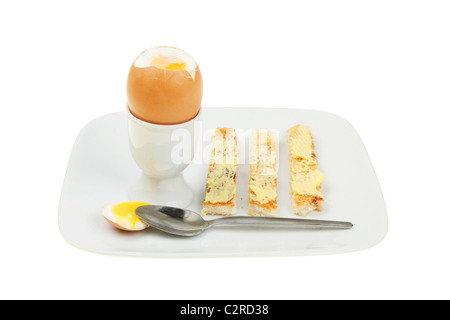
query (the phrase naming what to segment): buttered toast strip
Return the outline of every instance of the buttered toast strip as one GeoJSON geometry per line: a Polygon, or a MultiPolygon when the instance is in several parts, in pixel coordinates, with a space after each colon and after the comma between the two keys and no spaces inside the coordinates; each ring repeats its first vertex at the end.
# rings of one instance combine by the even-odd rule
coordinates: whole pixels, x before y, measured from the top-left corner
{"type": "Polygon", "coordinates": [[[278,177],[277,170],[277,137],[275,133],[261,130],[257,130],[253,132],[251,146],[251,154],[249,188],[249,193],[248,214],[254,216],[278,216],[278,206],[277,197],[278,199],[277,184],[278,177]]]}
{"type": "Polygon", "coordinates": [[[206,215],[219,215],[228,216],[236,213],[236,175],[238,159],[237,158],[237,141],[235,129],[225,128],[216,128],[213,137],[213,145],[207,178],[205,195],[203,203],[203,208],[202,213],[206,215]]]}
{"type": "Polygon", "coordinates": [[[314,150],[314,146],[313,137],[309,127],[298,125],[288,130],[287,135],[287,140],[289,148],[290,180],[292,203],[292,211],[298,215],[304,216],[313,211],[321,211],[323,203],[323,195],[321,185],[325,178],[324,174],[318,169],[318,164],[314,150]]]}

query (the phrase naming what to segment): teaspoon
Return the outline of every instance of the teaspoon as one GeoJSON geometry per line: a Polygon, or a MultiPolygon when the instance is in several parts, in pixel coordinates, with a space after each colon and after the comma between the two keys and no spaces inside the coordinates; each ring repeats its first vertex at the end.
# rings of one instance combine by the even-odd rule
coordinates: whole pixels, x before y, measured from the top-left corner
{"type": "Polygon", "coordinates": [[[310,229],[349,229],[353,227],[351,222],[319,220],[296,218],[257,217],[249,216],[235,216],[219,218],[212,220],[206,220],[199,214],[195,212],[178,208],[152,205],[141,206],[136,209],[136,213],[138,217],[152,227],[171,234],[182,236],[196,236],[212,226],[224,225],[243,226],[257,225],[274,226],[297,226],[310,229]]]}

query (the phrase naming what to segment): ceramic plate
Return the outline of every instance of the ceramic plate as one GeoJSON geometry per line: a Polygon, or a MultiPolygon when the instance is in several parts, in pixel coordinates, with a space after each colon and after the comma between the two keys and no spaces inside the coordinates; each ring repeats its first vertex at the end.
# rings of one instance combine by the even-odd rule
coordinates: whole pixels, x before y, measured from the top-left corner
{"type": "MultiPolygon", "coordinates": [[[[100,210],[104,205],[127,201],[128,188],[138,179],[140,172],[130,155],[127,132],[127,118],[125,112],[112,113],[93,120],[84,127],[75,141],[62,190],[59,209],[59,228],[64,239],[76,247],[93,252],[112,255],[146,257],[236,257],[259,256],[293,256],[343,253],[368,248],[380,242],[387,233],[387,213],[383,196],[368,154],[360,137],[350,123],[336,115],[319,111],[290,109],[250,108],[203,108],[201,143],[194,160],[184,172],[185,178],[195,192],[194,202],[187,208],[200,213],[203,198],[211,143],[210,138],[215,127],[230,127],[238,129],[239,159],[247,159],[249,142],[248,133],[253,129],[277,129],[280,137],[279,156],[279,177],[278,184],[280,216],[295,218],[290,207],[289,170],[286,140],[286,130],[297,124],[309,125],[312,129],[319,166],[327,178],[322,185],[325,199],[323,212],[312,213],[308,218],[351,221],[355,228],[348,230],[302,230],[290,228],[244,227],[219,227],[210,229],[196,237],[186,238],[169,235],[154,229],[131,233],[116,230],[103,217],[100,210]]],[[[248,165],[240,161],[237,180],[238,188],[238,215],[246,215],[248,191],[248,165]]]]}

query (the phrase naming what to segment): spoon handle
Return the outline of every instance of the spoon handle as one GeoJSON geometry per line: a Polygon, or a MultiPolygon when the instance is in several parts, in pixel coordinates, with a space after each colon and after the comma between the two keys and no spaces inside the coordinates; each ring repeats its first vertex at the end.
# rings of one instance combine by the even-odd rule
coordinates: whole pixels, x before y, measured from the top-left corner
{"type": "Polygon", "coordinates": [[[208,221],[208,227],[220,225],[256,225],[279,226],[300,226],[308,228],[326,228],[349,229],[353,227],[353,223],[341,221],[317,220],[312,219],[292,218],[262,217],[238,216],[232,217],[228,217],[220,218],[208,221]]]}

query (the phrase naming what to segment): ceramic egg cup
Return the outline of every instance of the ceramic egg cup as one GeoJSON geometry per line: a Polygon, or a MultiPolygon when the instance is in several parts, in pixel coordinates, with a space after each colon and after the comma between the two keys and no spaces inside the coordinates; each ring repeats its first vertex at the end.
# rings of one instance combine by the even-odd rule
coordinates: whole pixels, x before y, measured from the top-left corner
{"type": "Polygon", "coordinates": [[[184,179],[183,172],[193,159],[197,146],[200,129],[201,110],[195,118],[184,123],[172,125],[161,125],[149,123],[136,118],[130,111],[127,105],[129,145],[133,159],[142,171],[140,178],[129,188],[128,194],[130,201],[141,201],[156,205],[161,205],[185,208],[190,205],[194,197],[194,192],[184,179]]]}

